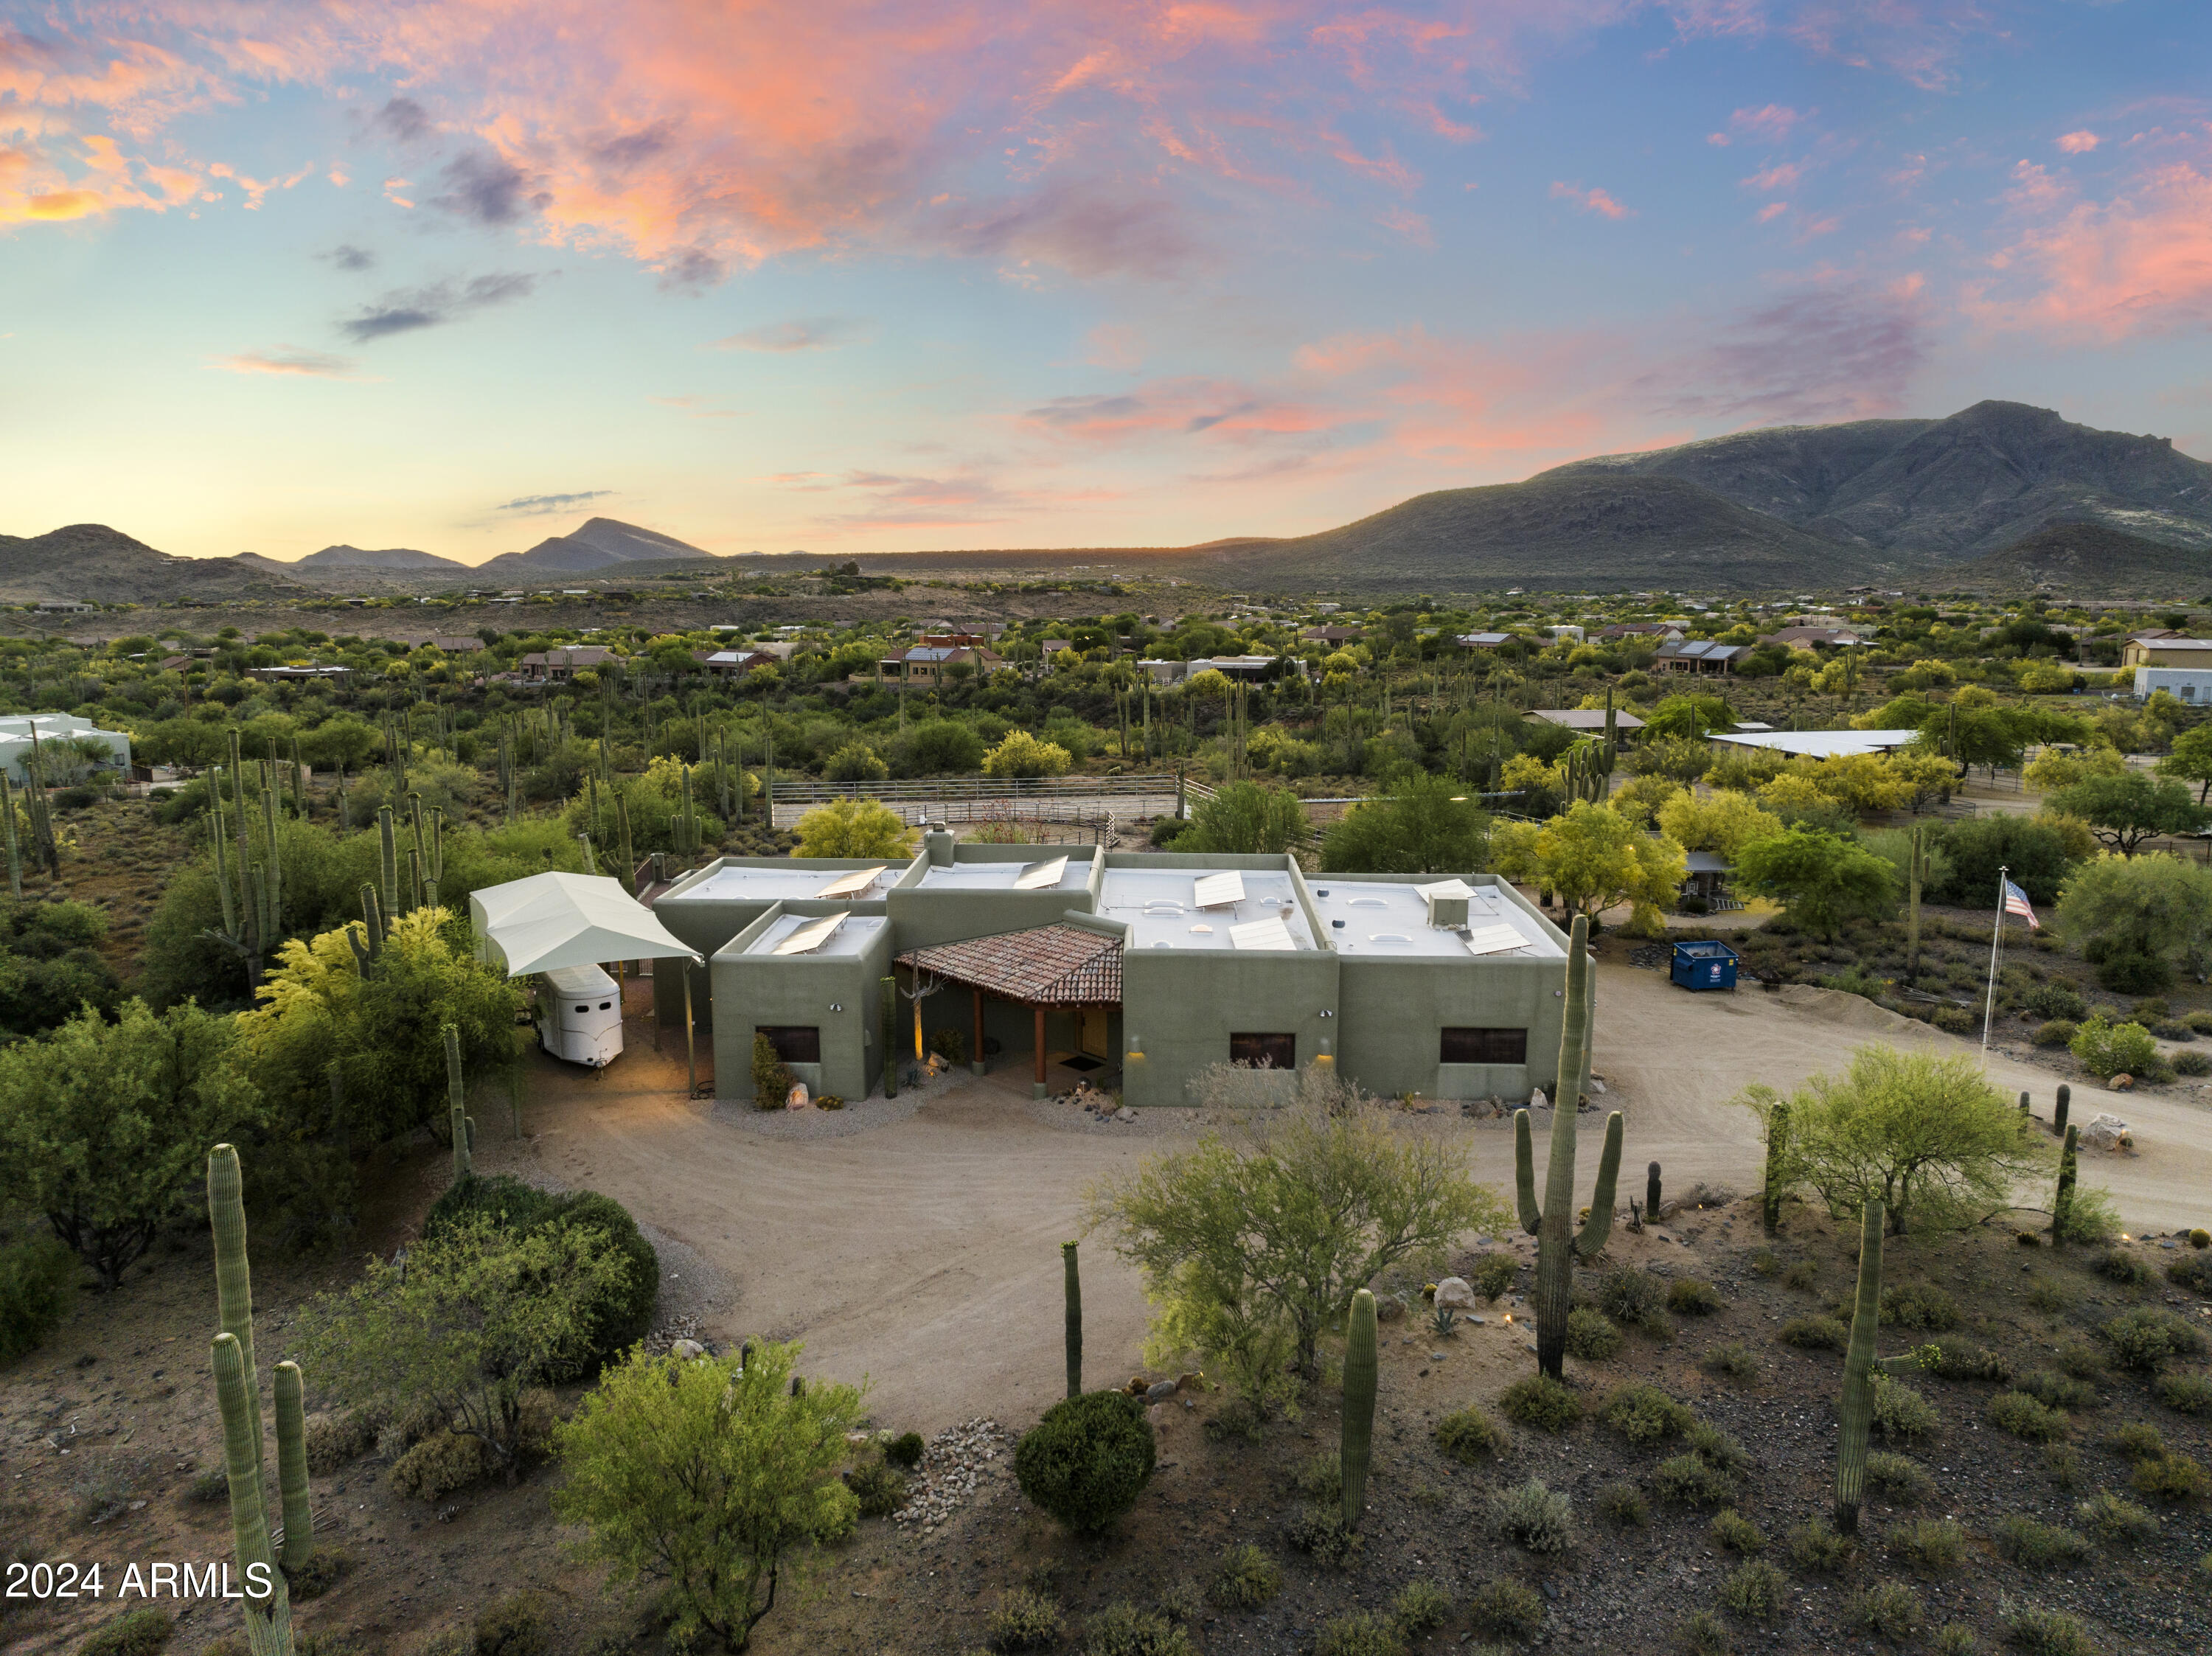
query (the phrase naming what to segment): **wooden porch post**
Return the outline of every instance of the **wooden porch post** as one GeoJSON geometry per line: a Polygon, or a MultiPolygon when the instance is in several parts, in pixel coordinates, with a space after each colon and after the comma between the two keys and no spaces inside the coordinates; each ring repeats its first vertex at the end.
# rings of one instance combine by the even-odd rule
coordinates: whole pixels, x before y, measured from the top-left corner
{"type": "Polygon", "coordinates": [[[978,1076],[985,1072],[985,1024],[983,992],[979,986],[973,989],[974,1040],[971,1052],[971,1071],[978,1076]]]}
{"type": "Polygon", "coordinates": [[[1034,1029],[1035,1059],[1034,1081],[1036,1095],[1042,1097],[1047,1083],[1046,1016],[1045,1006],[1040,1002],[1035,1006],[1034,1029]]]}

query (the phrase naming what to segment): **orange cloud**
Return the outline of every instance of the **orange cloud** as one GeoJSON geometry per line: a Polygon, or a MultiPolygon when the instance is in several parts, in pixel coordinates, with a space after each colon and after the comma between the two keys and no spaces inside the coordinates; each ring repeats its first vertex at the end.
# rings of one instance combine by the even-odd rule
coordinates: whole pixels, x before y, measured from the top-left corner
{"type": "Polygon", "coordinates": [[[2063,134],[2056,140],[2057,146],[2062,152],[2069,154],[2081,154],[2094,151],[2100,142],[2098,134],[2084,130],[2063,134]]]}
{"type": "Polygon", "coordinates": [[[1583,189],[1580,185],[1553,181],[1548,192],[1552,198],[1571,201],[1582,209],[1616,221],[1632,215],[1632,212],[1601,188],[1583,189]]]}
{"type": "Polygon", "coordinates": [[[287,345],[273,352],[246,352],[212,360],[210,366],[227,372],[245,374],[337,379],[356,379],[356,365],[351,359],[287,345]]]}

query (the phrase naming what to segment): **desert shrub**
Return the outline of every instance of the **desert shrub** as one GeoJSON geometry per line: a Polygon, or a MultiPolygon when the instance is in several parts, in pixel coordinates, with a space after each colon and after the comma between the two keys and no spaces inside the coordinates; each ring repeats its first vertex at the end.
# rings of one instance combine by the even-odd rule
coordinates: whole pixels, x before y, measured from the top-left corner
{"type": "Polygon", "coordinates": [[[905,1505],[909,1484],[905,1476],[884,1460],[867,1460],[847,1472],[843,1480],[858,1501],[858,1515],[866,1518],[889,1517],[905,1505]]]}
{"type": "Polygon", "coordinates": [[[1485,1456],[1497,1456],[1506,1445],[1505,1432],[1477,1405],[1471,1404],[1440,1419],[1434,1431],[1440,1451],[1453,1460],[1471,1465],[1485,1456]]]}
{"type": "Polygon", "coordinates": [[[429,1501],[481,1479],[489,1469],[483,1441],[472,1434],[457,1434],[449,1429],[438,1432],[417,1443],[392,1465],[391,1484],[398,1495],[429,1501]]]}
{"type": "Polygon", "coordinates": [[[554,1643],[545,1601],[532,1592],[518,1592],[503,1597],[478,1613],[474,1623],[472,1646],[474,1656],[550,1656],[554,1643]]]}
{"type": "Polygon", "coordinates": [[[2041,1018],[2072,1020],[2077,1023],[2087,1016],[2089,1010],[2087,1003],[2076,990],[2063,982],[2047,981],[2031,987],[2022,998],[2022,1010],[2041,1018]]]}
{"type": "Polygon", "coordinates": [[[1208,1596],[1216,1605],[1232,1610],[1253,1610],[1265,1604],[1279,1592],[1283,1582],[1280,1568],[1263,1549],[1249,1542],[1232,1546],[1224,1552],[1207,1587],[1208,1596]]]}
{"type": "Polygon", "coordinates": [[[1580,1421],[1583,1410],[1580,1398],[1563,1383],[1540,1374],[1524,1377],[1506,1388],[1498,1399],[1501,1410],[1511,1420],[1553,1433],[1565,1432],[1580,1421]]]}
{"type": "Polygon", "coordinates": [[[2137,1491],[2163,1500],[2178,1502],[2193,1499],[2203,1492],[2207,1483],[2204,1469],[2196,1459],[2177,1452],[2137,1460],[2130,1475],[2130,1483],[2137,1491]]]}
{"type": "Polygon", "coordinates": [[[2079,1032],[2078,1022],[2064,1019],[2051,1019],[2042,1023],[2033,1031],[2031,1039],[2033,1045],[2043,1047],[2070,1046],[2079,1032]]]}
{"type": "Polygon", "coordinates": [[[195,1505],[210,1505],[228,1500],[228,1474],[224,1467],[217,1466],[196,1472],[188,1486],[187,1499],[195,1505]]]}
{"type": "Polygon", "coordinates": [[[1759,1363],[1754,1355],[1747,1348],[1738,1343],[1729,1343],[1708,1350],[1700,1360],[1700,1366],[1706,1371],[1737,1383],[1745,1383],[1754,1378],[1759,1371],[1759,1363]]]}
{"type": "Polygon", "coordinates": [[[2107,1436],[2105,1446],[2130,1462],[2160,1456],[2167,1452],[2162,1434],[2157,1427],[2146,1422],[2129,1422],[2117,1429],[2107,1436]]]}
{"type": "Polygon", "coordinates": [[[2118,1249],[2107,1249],[2093,1257],[2092,1266],[2100,1275],[2125,1286],[2144,1286],[2151,1281],[2151,1273],[2148,1265],[2135,1255],[2118,1249]]]}
{"type": "Polygon", "coordinates": [[[1835,1532],[1825,1519],[1816,1517],[1790,1530],[1786,1541],[1791,1562],[1801,1570],[1838,1575],[1855,1565],[1858,1553],[1856,1542],[1835,1532]]]}
{"type": "Polygon", "coordinates": [[[1668,1287],[1666,1301],[1668,1309],[1679,1314],[1698,1316],[1715,1313],[1722,1308],[1721,1297],[1709,1282],[1695,1278],[1679,1278],[1668,1287]]]}
{"type": "Polygon", "coordinates": [[[919,1433],[909,1431],[891,1439],[884,1447],[884,1459],[892,1465],[910,1471],[920,1465],[926,1450],[925,1441],[919,1433]]]}
{"type": "Polygon", "coordinates": [[[1686,1617],[1676,1628],[1677,1647],[1687,1656],[1725,1656],[1730,1648],[1725,1624],[1711,1611],[1699,1610],[1686,1617]]]}
{"type": "Polygon", "coordinates": [[[1749,1453],[1736,1438],[1707,1421],[1694,1421],[1685,1434],[1685,1442],[1689,1450],[1716,1469],[1732,1474],[1744,1471],[1752,1465],[1749,1453]]]}
{"type": "Polygon", "coordinates": [[[1819,1270],[1817,1262],[1808,1259],[1801,1259],[1791,1263],[1782,1274],[1784,1286],[1796,1289],[1809,1291],[1818,1283],[1819,1270]]]}
{"type": "Polygon", "coordinates": [[[1570,1312],[1565,1342],[1567,1353],[1579,1360],[1588,1362],[1605,1361],[1617,1355],[1624,1342],[1624,1337],[1612,1321],[1596,1309],[1580,1306],[1570,1312]]]}
{"type": "Polygon", "coordinates": [[[2085,1069],[2101,1081],[2120,1073],[2141,1074],[2157,1060],[2157,1046],[2148,1028],[2132,1022],[2112,1023],[2100,1013],[2082,1021],[2069,1047],[2085,1069]]]}
{"type": "Polygon", "coordinates": [[[2166,1406],[2184,1414],[2197,1415],[2212,1411],[2212,1375],[2203,1374],[2171,1374],[2161,1375],[2155,1383],[2154,1391],[2159,1401],[2166,1406]]]}
{"type": "Polygon", "coordinates": [[[2026,1569],[2045,1569],[2056,1565],[2076,1562],[2091,1554],[2090,1544],[2075,1531],[2042,1522],[2021,1513],[2008,1513],[2000,1518],[1991,1532],[1991,1542],[2000,1556],[2026,1569]]]}
{"type": "Polygon", "coordinates": [[[2212,1057],[2196,1050],[2174,1053],[2169,1061],[2170,1066],[2177,1075],[2200,1076],[2212,1073],[2212,1057]]]}
{"type": "Polygon", "coordinates": [[[1601,1419],[1632,1444],[1647,1444],[1678,1435],[1688,1429],[1696,1418],[1692,1410],[1660,1389],[1640,1383],[1623,1386],[1610,1393],[1601,1406],[1601,1419]]]}
{"type": "Polygon", "coordinates": [[[1746,1561],[1722,1581],[1719,1592],[1720,1603],[1732,1613],[1761,1622],[1771,1622],[1781,1612],[1786,1598],[1787,1578],[1770,1562],[1755,1558],[1746,1561]]]}
{"type": "Polygon", "coordinates": [[[1496,1578],[1482,1583],[1469,1597],[1468,1609],[1471,1623],[1476,1632],[1528,1640],[1540,1630],[1544,1619],[1544,1603],[1539,1592],[1522,1583],[1507,1578],[1496,1578]]]}
{"type": "Polygon", "coordinates": [[[1924,1610],[1917,1593],[1904,1583],[1882,1583],[1850,1595],[1844,1603],[1845,1621],[1899,1643],[1907,1641],[1918,1632],[1924,1621],[1924,1610]]]}
{"type": "Polygon", "coordinates": [[[2166,1265],[2164,1273],[2167,1280],[2177,1286],[2201,1294],[2212,1294],[2212,1257],[2192,1252],[2179,1256],[2166,1265]]]}
{"type": "Polygon", "coordinates": [[[2036,1310],[2048,1313],[2056,1313],[2067,1309],[2073,1302],[2073,1296],[2063,1284],[2047,1277],[2037,1277],[2029,1283],[2026,1296],[2030,1306],[2036,1310]]]}
{"type": "Polygon", "coordinates": [[[2044,1454],[2045,1467],[2061,1489],[2070,1492],[2081,1487],[2084,1478],[2079,1452],[2072,1444],[2061,1442],[2046,1446],[2044,1454]]]}
{"type": "Polygon", "coordinates": [[[984,1636],[991,1649],[1000,1652],[1021,1652],[1047,1648],[1059,1641],[1063,1629],[1060,1609],[1052,1598],[1039,1592],[1019,1586],[1003,1591],[986,1618],[984,1636]]]}
{"type": "Polygon", "coordinates": [[[1550,1490],[1541,1481],[1533,1479],[1519,1486],[1493,1493],[1489,1500],[1492,1530],[1499,1538],[1513,1542],[1534,1554],[1554,1554],[1565,1551],[1573,1543],[1576,1533],[1570,1501],[1565,1495],[1550,1490]]]}
{"type": "Polygon", "coordinates": [[[2074,1339],[2059,1347],[2057,1356],[2057,1367],[2065,1374],[2079,1380],[2094,1380],[2105,1375],[2108,1366],[2107,1355],[2103,1347],[2087,1339],[2074,1339]]]}
{"type": "Polygon", "coordinates": [[[1771,1248],[1762,1247],[1754,1252],[1750,1264],[1756,1275],[1769,1278],[1778,1274],[1781,1268],[1780,1261],[1771,1248]]]}
{"type": "Polygon", "coordinates": [[[2005,1432],[2033,1442],[2051,1442],[2064,1436],[2071,1426],[2069,1416],[2062,1410],[2049,1407],[2023,1391],[2008,1391],[1991,1398],[1987,1412],[1991,1423],[2005,1432]]]}
{"type": "Polygon", "coordinates": [[[1255,1443],[1262,1439],[1266,1416],[1261,1409],[1248,1398],[1232,1397],[1206,1418],[1201,1429],[1207,1441],[1219,1443],[1236,1440],[1255,1443]]]}
{"type": "Polygon", "coordinates": [[[173,1620],[167,1611],[149,1606],[109,1619],[77,1647],[77,1656],[151,1656],[167,1645],[174,1629],[173,1620]]]}
{"type": "Polygon", "coordinates": [[[1601,1486],[1595,1497],[1595,1504],[1600,1513],[1609,1521],[1621,1527],[1646,1527],[1650,1520],[1650,1507],[1643,1495],[1633,1484],[1623,1482],[1613,1482],[1601,1486]]]}
{"type": "Polygon", "coordinates": [[[1405,1644],[1394,1624],[1388,1618],[1370,1611],[1352,1611],[1328,1621],[1315,1642],[1315,1656],[1404,1656],[1405,1644]]]}
{"type": "Polygon", "coordinates": [[[2026,1656],[2101,1656],[2098,1646],[2078,1619],[2066,1613],[2000,1599],[2000,1617],[2007,1644],[2026,1653],[2026,1656]]]}
{"type": "Polygon", "coordinates": [[[1515,1255],[1504,1253],[1490,1253],[1483,1255],[1477,1259],[1468,1278],[1471,1287],[1488,1302],[1494,1302],[1513,1284],[1520,1265],[1515,1255]]]}
{"type": "Polygon", "coordinates": [[[1870,1452],[1866,1459],[1867,1486],[1895,1505],[1914,1504],[1933,1492],[1933,1483],[1922,1467],[1906,1456],[1887,1452],[1870,1452]]]}
{"type": "Polygon", "coordinates": [[[319,1543],[307,1561],[295,1567],[287,1567],[284,1571],[290,1598],[295,1601],[311,1600],[325,1592],[352,1568],[353,1558],[344,1549],[325,1542],[319,1543]]]}
{"type": "Polygon", "coordinates": [[[1677,1455],[1660,1463],[1653,1471],[1654,1485],[1661,1499],[1671,1504],[1692,1507],[1720,1507],[1731,1497],[1735,1487],[1730,1474],[1695,1453],[1677,1455]]]}
{"type": "Polygon", "coordinates": [[[1664,1301],[1667,1283],[1649,1271],[1624,1267],[1608,1271],[1597,1285],[1595,1297],[1598,1308],[1618,1323],[1643,1325],[1655,1322],[1664,1301]]]}
{"type": "Polygon", "coordinates": [[[1915,1568],[1927,1574],[1948,1573],[1960,1568],[1966,1557],[1966,1536],[1963,1528],[1954,1520],[1923,1517],[1896,1526],[1888,1534],[1890,1550],[1915,1568]]]}
{"type": "Polygon", "coordinates": [[[1766,1537],[1757,1524],[1731,1507],[1716,1513],[1709,1526],[1709,1533],[1715,1543],[1723,1548],[1748,1556],[1763,1551],[1768,1544],[1766,1537]]]}
{"type": "Polygon", "coordinates": [[[764,1111],[783,1108],[795,1079],[767,1034],[757,1030],[752,1045],[750,1069],[756,1108],[764,1111]]]}
{"type": "Polygon", "coordinates": [[[2094,1385],[2049,1370],[2035,1370],[2018,1380],[2015,1392],[2027,1395],[2047,1408],[2054,1410],[2070,1410],[2094,1406],[2097,1395],[2094,1385]]]}
{"type": "Polygon", "coordinates": [[[1942,1289],[1924,1283],[1908,1283],[1883,1291],[1881,1299],[1881,1314],[1883,1324],[1899,1328],[1943,1331],[1957,1325],[1960,1313],[1954,1299],[1942,1289]]]}
{"type": "Polygon", "coordinates": [[[1972,1629],[1965,1623],[1950,1623],[1939,1629],[1931,1641],[1929,1647],[1936,1656],[1979,1656],[1983,1647],[1972,1629]]]}
{"type": "Polygon", "coordinates": [[[1162,1612],[1143,1611],[1126,1601],[1114,1601],[1085,1623],[1085,1656],[1194,1656],[1188,1632],[1162,1612]]]}
{"type": "Polygon", "coordinates": [[[1448,1592],[1431,1580],[1418,1580],[1407,1584],[1394,1598],[1391,1610],[1391,1621],[1402,1635],[1409,1639],[1420,1637],[1440,1628],[1451,1613],[1452,1601],[1448,1592]]]}
{"type": "Polygon", "coordinates": [[[1140,1400],[1119,1392],[1089,1392],[1054,1404],[1017,1446],[1014,1459],[1015,1476],[1024,1495],[1072,1532],[1091,1534],[1109,1528],[1130,1509],[1156,1465],[1155,1435],[1140,1400]]]}
{"type": "Polygon", "coordinates": [[[1784,1323],[1777,1336],[1784,1343],[1804,1350],[1841,1350],[1848,1345],[1849,1331],[1844,1324],[1832,1317],[1814,1316],[1793,1319],[1784,1323]]]}
{"type": "Polygon", "coordinates": [[[2002,1357],[1985,1348],[1963,1342],[1948,1341],[1936,1347],[1931,1370],[1940,1378],[1949,1380],[2008,1382],[2011,1378],[2011,1368],[2002,1357]]]}
{"type": "Polygon", "coordinates": [[[1339,1568],[1348,1566],[1362,1550],[1362,1537],[1345,1525],[1340,1506],[1304,1506],[1297,1511],[1285,1526],[1285,1538],[1295,1548],[1310,1555],[1320,1564],[1339,1568]]]}
{"type": "Polygon", "coordinates": [[[1917,1391],[1878,1372],[1873,1378],[1874,1426],[1887,1438],[1910,1441],[1933,1435],[1939,1423],[1936,1410],[1917,1391]]]}
{"type": "Polygon", "coordinates": [[[76,1251],[50,1234],[35,1236],[0,1248],[0,1363],[11,1362],[40,1346],[65,1320],[73,1308],[82,1267],[76,1251]]]}
{"type": "Polygon", "coordinates": [[[2106,1322],[2098,1331],[2110,1349],[2113,1361],[2124,1369],[2154,1374],[2173,1357],[2199,1355],[2205,1348],[2204,1338],[2199,1331],[2177,1315],[2158,1308],[2144,1307],[2129,1310],[2106,1322]]]}
{"type": "Polygon", "coordinates": [[[1293,1482],[1299,1493],[1310,1500],[1326,1503],[1340,1501],[1342,1495],[1341,1457],[1336,1453],[1318,1452],[1301,1464],[1293,1473],[1293,1482]]]}
{"type": "Polygon", "coordinates": [[[2156,1535],[2159,1526],[2157,1519],[2143,1507],[2105,1489],[2078,1503],[2075,1510],[2075,1521],[2086,1531],[2107,1544],[2146,1542],[2156,1535]]]}
{"type": "Polygon", "coordinates": [[[364,1410],[350,1410],[313,1415],[305,1423],[305,1451],[309,1471],[318,1476],[330,1476],[375,1447],[379,1433],[372,1415],[364,1410]]]}

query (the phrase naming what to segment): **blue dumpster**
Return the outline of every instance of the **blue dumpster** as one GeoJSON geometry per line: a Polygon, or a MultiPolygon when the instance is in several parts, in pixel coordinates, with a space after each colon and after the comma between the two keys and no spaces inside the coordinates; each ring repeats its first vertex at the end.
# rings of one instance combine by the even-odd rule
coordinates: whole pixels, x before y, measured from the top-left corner
{"type": "Polygon", "coordinates": [[[1673,983],[1694,991],[1723,989],[1733,990],[1736,986],[1738,965],[1737,953],[1726,943],[1712,941],[1677,943],[1674,947],[1670,975],[1673,983]]]}

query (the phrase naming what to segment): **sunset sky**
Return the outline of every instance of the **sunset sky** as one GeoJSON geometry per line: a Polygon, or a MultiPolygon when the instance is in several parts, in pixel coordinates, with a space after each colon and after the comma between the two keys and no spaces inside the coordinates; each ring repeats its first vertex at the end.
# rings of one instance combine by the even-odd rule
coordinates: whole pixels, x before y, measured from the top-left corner
{"type": "Polygon", "coordinates": [[[1491,0],[1413,6],[1304,0],[0,0],[0,534],[99,520],[176,554],[297,556],[333,542],[414,547],[476,561],[606,513],[725,552],[1179,543],[1328,528],[1425,489],[1516,479],[1566,459],[1771,424],[1949,412],[1987,397],[2028,401],[2212,457],[2212,4],[2198,0],[1491,0]]]}

